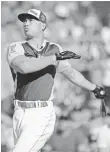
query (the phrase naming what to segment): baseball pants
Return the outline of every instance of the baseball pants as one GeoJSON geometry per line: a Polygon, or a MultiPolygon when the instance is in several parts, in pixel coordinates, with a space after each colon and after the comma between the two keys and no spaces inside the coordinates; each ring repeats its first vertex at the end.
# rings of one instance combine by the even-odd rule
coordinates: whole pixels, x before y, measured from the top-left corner
{"type": "MultiPolygon", "coordinates": [[[[13,128],[14,142],[15,146],[14,147],[13,152],[40,152],[41,149],[45,144],[52,134],[53,133],[56,117],[53,106],[53,102],[51,101],[47,101],[47,105],[46,107],[28,108],[23,108],[18,105],[16,100],[15,105],[15,109],[13,117],[13,128]]],[[[39,102],[41,102],[40,100],[39,102]]]]}

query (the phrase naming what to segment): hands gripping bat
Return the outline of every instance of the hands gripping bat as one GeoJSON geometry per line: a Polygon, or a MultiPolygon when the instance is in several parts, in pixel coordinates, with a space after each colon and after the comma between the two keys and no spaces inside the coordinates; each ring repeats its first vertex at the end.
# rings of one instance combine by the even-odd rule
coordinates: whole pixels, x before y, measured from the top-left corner
{"type": "Polygon", "coordinates": [[[101,99],[103,99],[101,101],[100,112],[102,117],[108,116],[107,115],[107,111],[105,101],[105,97],[109,95],[105,92],[105,91],[103,87],[97,86],[96,87],[92,92],[94,93],[94,94],[96,98],[101,99]]]}

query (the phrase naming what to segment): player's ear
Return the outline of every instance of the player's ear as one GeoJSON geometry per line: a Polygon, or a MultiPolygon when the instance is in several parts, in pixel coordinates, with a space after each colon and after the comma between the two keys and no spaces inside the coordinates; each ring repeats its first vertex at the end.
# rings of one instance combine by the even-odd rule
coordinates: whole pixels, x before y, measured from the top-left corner
{"type": "Polygon", "coordinates": [[[44,23],[42,23],[42,30],[43,32],[46,28],[46,24],[44,23]]]}

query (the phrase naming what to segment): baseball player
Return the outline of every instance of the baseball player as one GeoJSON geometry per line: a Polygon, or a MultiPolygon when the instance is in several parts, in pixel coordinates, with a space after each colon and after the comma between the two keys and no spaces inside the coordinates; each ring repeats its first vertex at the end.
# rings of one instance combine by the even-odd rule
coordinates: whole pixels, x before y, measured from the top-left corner
{"type": "Polygon", "coordinates": [[[98,87],[87,80],[84,77],[81,73],[71,67],[71,66],[66,59],[78,59],[81,57],[70,51],[63,51],[62,47],[57,44],[47,41],[44,37],[44,31],[46,28],[46,17],[41,10],[34,9],[30,9],[27,13],[23,13],[18,15],[18,19],[23,23],[24,32],[26,37],[26,40],[22,42],[16,42],[9,45],[8,50],[8,61],[10,66],[12,70],[15,74],[15,96],[14,103],[15,109],[13,117],[13,131],[15,144],[13,152],[40,152],[41,149],[53,133],[55,122],[55,118],[56,118],[54,110],[52,101],[54,97],[53,93],[54,87],[54,79],[57,70],[61,73],[66,77],[73,83],[88,90],[93,91],[97,98],[102,98],[103,96],[101,92],[103,89],[102,87],[98,87]]]}

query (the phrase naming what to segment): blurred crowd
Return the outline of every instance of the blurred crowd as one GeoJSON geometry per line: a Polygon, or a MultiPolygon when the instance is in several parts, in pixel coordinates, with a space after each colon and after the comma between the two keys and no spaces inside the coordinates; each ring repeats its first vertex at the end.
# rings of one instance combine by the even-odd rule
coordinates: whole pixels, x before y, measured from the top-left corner
{"type": "MultiPolygon", "coordinates": [[[[1,145],[2,143],[1,152],[11,152],[13,147],[12,126],[12,118],[14,109],[13,104],[13,85],[14,85],[11,73],[7,63],[6,57],[7,51],[7,45],[13,42],[18,41],[23,41],[25,38],[23,33],[22,24],[17,18],[17,15],[22,12],[24,12],[31,8],[35,8],[40,9],[44,11],[47,18],[47,28],[45,34],[46,39],[59,44],[66,50],[70,50],[76,53],[81,55],[82,58],[79,60],[70,60],[72,67],[78,70],[90,81],[98,85],[103,85],[107,91],[110,96],[110,26],[109,13],[104,6],[107,3],[110,7],[110,2],[104,2],[101,6],[100,0],[95,6],[95,2],[89,1],[77,1],[79,2],[71,1],[28,1],[2,1],[1,4],[1,70],[1,74],[2,78],[1,85],[1,113],[1,126],[2,132],[1,145]],[[105,16],[100,14],[104,13],[103,7],[107,13],[105,16]]],[[[92,93],[84,89],[79,87],[72,84],[64,77],[58,73],[55,79],[55,96],[54,103],[57,119],[54,133],[53,135],[42,151],[43,152],[97,152],[97,135],[100,129],[105,123],[104,119],[100,115],[100,110],[101,100],[95,98],[92,93]]],[[[106,100],[107,111],[110,112],[110,97],[107,97],[106,100]]],[[[110,122],[110,121],[106,121],[106,123],[110,122]]]]}

